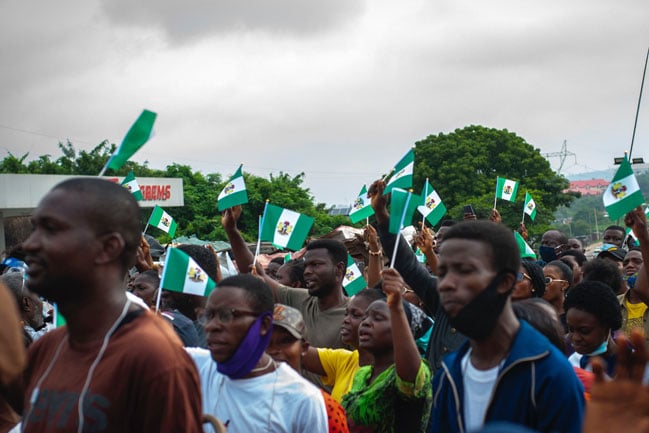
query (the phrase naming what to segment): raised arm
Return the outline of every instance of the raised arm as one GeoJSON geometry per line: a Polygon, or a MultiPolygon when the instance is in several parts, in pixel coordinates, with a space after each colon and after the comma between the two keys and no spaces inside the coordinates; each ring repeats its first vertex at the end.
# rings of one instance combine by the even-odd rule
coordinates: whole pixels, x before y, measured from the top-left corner
{"type": "Polygon", "coordinates": [[[434,244],[433,231],[429,227],[422,226],[421,230],[415,235],[414,240],[416,245],[423,253],[426,258],[426,261],[432,273],[436,275],[437,273],[438,258],[433,249],[434,244]]]}
{"type": "Polygon", "coordinates": [[[632,229],[634,233],[637,237],[640,243],[640,247],[643,259],[643,264],[638,272],[636,283],[633,289],[642,302],[649,305],[649,232],[647,228],[647,219],[640,206],[625,215],[625,224],[632,229]]]}
{"type": "Polygon", "coordinates": [[[254,256],[251,252],[237,227],[237,222],[242,212],[242,207],[239,205],[225,210],[222,214],[221,222],[230,243],[232,250],[232,254],[240,273],[249,273],[254,260],[254,256]]]}
{"type": "Polygon", "coordinates": [[[408,322],[404,309],[401,293],[405,283],[400,274],[393,267],[382,271],[383,282],[382,287],[387,296],[387,303],[390,311],[391,319],[391,324],[395,366],[397,374],[403,381],[413,383],[415,382],[422,361],[408,322]]]}
{"type": "Polygon", "coordinates": [[[367,281],[368,287],[374,287],[380,281],[384,263],[383,262],[383,254],[376,230],[373,226],[367,225],[364,229],[364,240],[368,243],[369,262],[367,268],[367,281]]]}
{"type": "MultiPolygon", "coordinates": [[[[405,239],[400,237],[397,254],[394,267],[403,277],[406,282],[417,294],[424,304],[429,314],[434,315],[439,306],[439,297],[437,291],[437,279],[431,275],[419,261],[405,239]]],[[[377,219],[377,229],[384,252],[390,258],[394,250],[397,236],[389,232],[389,220],[390,216],[387,210],[387,197],[383,195],[385,184],[381,179],[371,184],[368,194],[371,198],[371,203],[377,219]]]]}

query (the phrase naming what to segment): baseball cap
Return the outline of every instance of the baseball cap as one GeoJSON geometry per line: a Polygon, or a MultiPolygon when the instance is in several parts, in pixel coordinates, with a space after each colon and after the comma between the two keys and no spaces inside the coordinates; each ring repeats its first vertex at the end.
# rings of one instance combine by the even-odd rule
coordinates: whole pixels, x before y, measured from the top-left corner
{"type": "Polygon", "coordinates": [[[306,326],[300,311],[292,307],[281,304],[275,304],[273,315],[273,325],[281,326],[297,339],[301,339],[305,338],[306,330],[306,326]]]}
{"type": "Polygon", "coordinates": [[[619,261],[623,261],[626,254],[626,252],[624,249],[617,247],[612,247],[608,249],[599,253],[597,257],[598,258],[604,258],[608,256],[612,257],[614,259],[619,261]]]}

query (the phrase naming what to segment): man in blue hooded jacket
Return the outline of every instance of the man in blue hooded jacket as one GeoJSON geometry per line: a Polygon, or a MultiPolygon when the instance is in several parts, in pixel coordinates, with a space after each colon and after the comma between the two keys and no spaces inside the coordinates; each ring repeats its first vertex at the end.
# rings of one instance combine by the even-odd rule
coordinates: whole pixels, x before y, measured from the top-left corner
{"type": "Polygon", "coordinates": [[[453,327],[470,339],[459,350],[447,356],[433,379],[433,408],[429,432],[462,432],[476,430],[493,421],[506,421],[523,425],[540,432],[581,433],[584,405],[583,388],[566,359],[547,339],[525,322],[517,319],[512,310],[510,296],[518,275],[520,260],[518,248],[512,231],[504,226],[487,221],[467,221],[451,227],[445,234],[445,241],[441,248],[438,270],[438,288],[440,301],[453,327]]]}

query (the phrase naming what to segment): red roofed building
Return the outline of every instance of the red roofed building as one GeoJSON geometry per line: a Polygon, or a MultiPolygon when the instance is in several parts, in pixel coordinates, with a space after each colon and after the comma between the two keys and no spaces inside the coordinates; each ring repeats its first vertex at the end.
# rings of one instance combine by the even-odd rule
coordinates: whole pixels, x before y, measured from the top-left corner
{"type": "Polygon", "coordinates": [[[600,195],[604,193],[610,182],[606,180],[602,179],[592,179],[588,180],[570,181],[570,185],[567,191],[578,192],[582,194],[582,196],[593,195],[600,195]]]}

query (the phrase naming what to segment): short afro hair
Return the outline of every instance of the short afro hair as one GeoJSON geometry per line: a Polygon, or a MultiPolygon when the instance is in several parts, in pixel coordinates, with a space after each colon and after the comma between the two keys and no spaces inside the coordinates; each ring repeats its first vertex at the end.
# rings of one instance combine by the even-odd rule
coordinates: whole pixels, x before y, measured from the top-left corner
{"type": "Polygon", "coordinates": [[[520,252],[512,230],[503,225],[486,220],[480,220],[476,221],[466,221],[458,223],[450,227],[444,234],[444,243],[451,239],[458,239],[473,240],[485,243],[491,249],[491,263],[493,268],[498,274],[505,273],[510,273],[514,275],[518,275],[521,261],[520,256],[520,252]]]}
{"type": "Polygon", "coordinates": [[[598,281],[605,284],[615,293],[620,293],[623,286],[623,276],[617,264],[610,260],[601,258],[597,258],[587,262],[583,269],[583,281],[598,281]]]}
{"type": "Polygon", "coordinates": [[[85,205],[83,211],[85,219],[94,230],[97,235],[113,232],[120,233],[125,243],[120,259],[125,271],[135,265],[137,248],[139,247],[142,235],[142,228],[140,222],[140,209],[134,197],[128,190],[117,183],[94,177],[76,177],[64,181],[56,185],[51,191],[60,190],[68,191],[77,194],[78,200],[83,201],[85,205]]]}
{"type": "Polygon", "coordinates": [[[572,286],[574,279],[573,272],[570,266],[560,260],[553,260],[545,265],[545,267],[553,267],[559,270],[562,276],[562,279],[566,280],[569,284],[569,286],[572,286]]]}
{"type": "Polygon", "coordinates": [[[308,243],[306,247],[306,251],[317,249],[326,249],[334,264],[342,263],[346,265],[348,252],[344,244],[340,241],[332,239],[317,239],[308,243]]]}
{"type": "Polygon", "coordinates": [[[181,244],[176,247],[191,257],[213,281],[217,281],[218,264],[216,256],[213,251],[205,247],[205,246],[189,244],[181,244]]]}
{"type": "Polygon", "coordinates": [[[559,257],[571,256],[575,257],[575,258],[577,262],[580,267],[583,267],[586,262],[587,262],[587,258],[584,253],[578,250],[568,250],[561,253],[559,257]]]}
{"type": "Polygon", "coordinates": [[[224,287],[232,287],[241,289],[247,292],[246,296],[255,312],[260,313],[269,312],[272,314],[274,310],[274,300],[272,291],[268,285],[262,280],[250,274],[239,274],[234,276],[228,277],[222,280],[216,289],[213,293],[224,287]]]}
{"type": "Polygon", "coordinates": [[[622,318],[620,306],[617,296],[611,290],[607,285],[601,282],[592,280],[580,283],[567,292],[566,298],[564,302],[564,309],[567,313],[569,309],[573,308],[590,313],[594,316],[603,324],[613,331],[619,329],[622,325],[622,318]]]}

